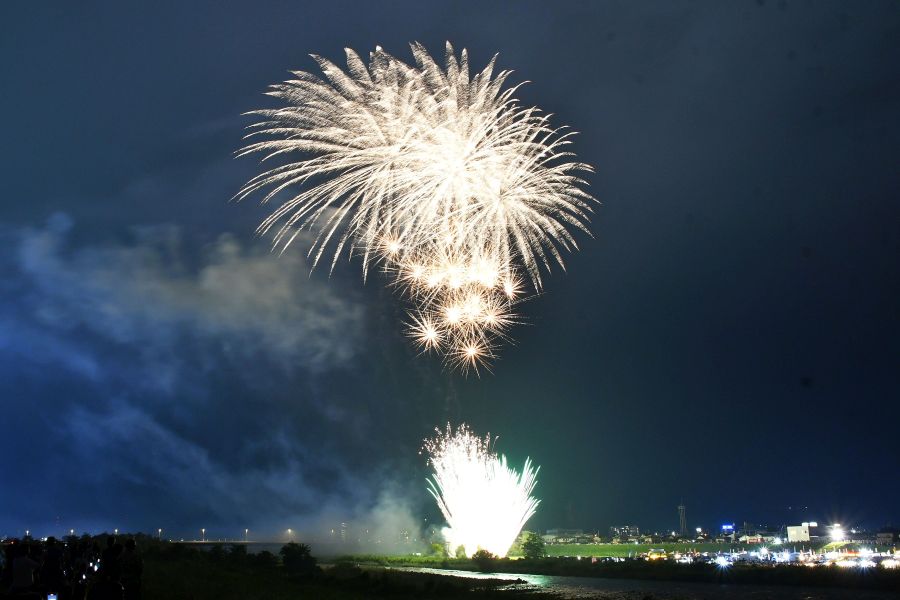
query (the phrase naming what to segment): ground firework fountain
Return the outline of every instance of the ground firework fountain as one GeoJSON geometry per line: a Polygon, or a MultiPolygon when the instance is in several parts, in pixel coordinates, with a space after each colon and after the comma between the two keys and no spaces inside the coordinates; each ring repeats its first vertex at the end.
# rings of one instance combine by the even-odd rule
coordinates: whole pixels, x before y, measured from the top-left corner
{"type": "Polygon", "coordinates": [[[480,548],[499,556],[505,556],[526,522],[535,512],[540,501],[532,496],[539,468],[526,459],[521,474],[508,465],[505,456],[497,454],[492,447],[490,436],[478,437],[463,423],[454,432],[448,423],[446,430],[436,429],[436,436],[425,441],[424,447],[434,472],[428,486],[448,524],[443,533],[452,553],[462,546],[470,557],[480,548]]]}

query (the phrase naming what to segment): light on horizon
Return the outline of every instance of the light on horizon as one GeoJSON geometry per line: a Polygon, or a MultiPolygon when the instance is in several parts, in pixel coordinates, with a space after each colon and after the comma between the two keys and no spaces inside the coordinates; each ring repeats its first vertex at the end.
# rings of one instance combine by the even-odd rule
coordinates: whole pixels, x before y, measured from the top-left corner
{"type": "Polygon", "coordinates": [[[833,524],[831,530],[830,538],[834,541],[843,541],[845,538],[845,533],[840,524],[833,524]]]}

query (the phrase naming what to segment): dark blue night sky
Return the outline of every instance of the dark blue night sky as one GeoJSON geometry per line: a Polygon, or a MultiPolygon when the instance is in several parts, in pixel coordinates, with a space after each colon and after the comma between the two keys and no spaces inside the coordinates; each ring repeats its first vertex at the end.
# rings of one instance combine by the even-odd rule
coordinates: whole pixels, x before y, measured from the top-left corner
{"type": "Polygon", "coordinates": [[[894,2],[732,1],[728,2],[490,2],[4,3],[0,11],[0,110],[4,114],[0,230],[0,536],[114,528],[189,534],[202,526],[225,537],[246,527],[266,532],[363,518],[371,508],[393,503],[419,518],[438,516],[425,495],[421,439],[448,418],[500,436],[497,446],[519,464],[529,454],[542,468],[538,491],[544,502],[529,528],[576,527],[593,530],[627,522],[650,528],[673,528],[683,498],[691,527],[746,521],[781,525],[813,519],[876,526],[900,522],[898,463],[900,382],[900,11],[894,2]],[[256,201],[228,202],[257,168],[255,159],[233,159],[249,120],[240,114],[272,103],[261,93],[293,69],[314,70],[310,52],[341,61],[345,45],[365,54],[377,44],[406,60],[413,40],[440,54],[446,39],[468,50],[477,69],[499,51],[499,65],[528,83],[518,96],[579,131],[574,150],[598,171],[589,181],[599,205],[593,233],[525,310],[529,325],[518,328],[491,375],[465,379],[415,355],[396,327],[403,310],[377,280],[363,284],[356,264],[311,274],[300,246],[279,257],[253,230],[266,211],[256,201]]]}

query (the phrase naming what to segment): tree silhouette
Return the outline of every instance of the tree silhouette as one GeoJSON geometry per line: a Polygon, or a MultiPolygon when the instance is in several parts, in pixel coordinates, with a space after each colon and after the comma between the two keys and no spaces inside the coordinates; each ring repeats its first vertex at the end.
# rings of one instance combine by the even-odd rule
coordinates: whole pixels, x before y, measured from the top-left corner
{"type": "Polygon", "coordinates": [[[535,533],[530,533],[522,546],[523,555],[528,559],[537,559],[544,558],[546,554],[545,542],[541,536],[535,533]]]}
{"type": "Polygon", "coordinates": [[[269,551],[264,550],[256,554],[250,555],[251,562],[258,567],[267,568],[271,568],[277,566],[277,557],[269,551]]]}
{"type": "Polygon", "coordinates": [[[484,572],[493,570],[494,563],[497,557],[488,551],[480,548],[471,558],[480,571],[484,572]]]}
{"type": "Polygon", "coordinates": [[[292,542],[282,547],[280,551],[283,566],[289,574],[304,577],[311,577],[317,571],[316,558],[312,556],[310,547],[306,544],[300,544],[292,542]]]}
{"type": "Polygon", "coordinates": [[[229,562],[236,565],[242,565],[246,563],[248,554],[246,545],[234,544],[229,547],[228,558],[229,562]]]}

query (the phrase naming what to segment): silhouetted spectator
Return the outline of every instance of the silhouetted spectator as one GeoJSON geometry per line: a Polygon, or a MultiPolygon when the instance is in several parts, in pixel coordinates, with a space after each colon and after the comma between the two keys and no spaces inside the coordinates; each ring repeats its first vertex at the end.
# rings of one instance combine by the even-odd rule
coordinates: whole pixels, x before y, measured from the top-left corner
{"type": "Polygon", "coordinates": [[[123,549],[121,545],[117,543],[114,536],[107,536],[106,549],[102,552],[101,568],[107,577],[118,579],[121,574],[121,566],[120,562],[123,549]]]}
{"type": "Polygon", "coordinates": [[[34,590],[34,575],[36,570],[40,567],[39,563],[30,557],[30,544],[22,544],[18,545],[16,555],[12,562],[12,584],[10,588],[10,594],[22,593],[34,590]]]}
{"type": "Polygon", "coordinates": [[[124,591],[123,587],[116,577],[111,577],[107,574],[102,576],[100,580],[91,586],[86,600],[124,600],[124,591]]]}
{"type": "Polygon", "coordinates": [[[72,549],[70,579],[72,586],[72,600],[83,600],[85,596],[88,582],[87,578],[94,573],[90,563],[92,559],[90,540],[83,539],[72,549]]]}
{"type": "Polygon", "coordinates": [[[121,557],[121,562],[122,582],[124,589],[124,596],[126,600],[139,600],[141,596],[141,589],[143,565],[143,560],[136,548],[136,544],[134,539],[129,538],[125,543],[125,549],[121,557]]]}
{"type": "Polygon", "coordinates": [[[57,592],[61,590],[64,583],[63,554],[63,550],[57,543],[55,537],[49,537],[46,543],[46,547],[44,555],[43,564],[40,571],[40,580],[42,585],[46,591],[57,592]]]}
{"type": "Polygon", "coordinates": [[[15,553],[16,547],[15,543],[9,543],[3,550],[3,563],[4,567],[0,576],[0,591],[9,589],[12,584],[12,563],[15,557],[15,553]]]}

